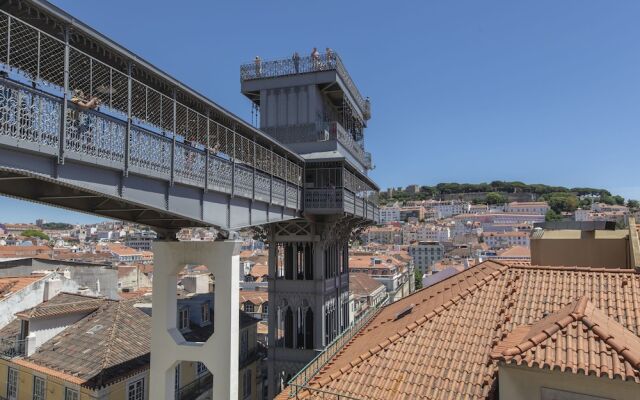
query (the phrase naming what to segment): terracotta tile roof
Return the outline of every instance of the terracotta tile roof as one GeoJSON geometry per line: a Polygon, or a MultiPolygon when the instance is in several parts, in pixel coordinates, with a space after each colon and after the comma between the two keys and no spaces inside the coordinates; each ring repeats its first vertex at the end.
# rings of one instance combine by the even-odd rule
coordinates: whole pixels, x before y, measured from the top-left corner
{"type": "MultiPolygon", "coordinates": [[[[387,306],[340,351],[309,383],[313,386],[363,399],[430,399],[449,398],[484,399],[491,398],[496,387],[497,361],[491,358],[492,351],[502,340],[522,325],[531,325],[548,315],[559,312],[568,305],[585,296],[601,311],[604,317],[616,320],[619,325],[634,335],[640,335],[640,274],[628,269],[565,267],[511,266],[493,261],[486,261],[387,306]],[[401,317],[397,317],[411,305],[411,312],[401,317]]],[[[600,357],[599,348],[581,347],[589,356],[600,357]]],[[[609,324],[609,329],[616,332],[613,336],[627,338],[609,324]]],[[[623,352],[622,345],[608,344],[610,348],[623,352]]]]}
{"type": "Polygon", "coordinates": [[[349,288],[352,293],[357,296],[367,296],[385,285],[375,280],[364,273],[349,273],[349,288]]]}
{"type": "Polygon", "coordinates": [[[257,278],[262,277],[266,275],[268,275],[268,266],[264,264],[256,264],[251,268],[250,275],[257,278]]]}
{"type": "Polygon", "coordinates": [[[268,302],[268,291],[261,291],[241,290],[239,295],[240,303],[250,302],[256,305],[259,305],[268,302]]]}
{"type": "Polygon", "coordinates": [[[502,250],[498,252],[498,255],[502,257],[530,257],[531,253],[529,248],[525,246],[513,246],[502,250]]]}
{"type": "Polygon", "coordinates": [[[46,342],[32,355],[22,360],[16,361],[27,367],[57,376],[65,380],[95,389],[114,383],[149,367],[151,319],[148,315],[134,307],[132,302],[124,301],[103,301],[102,305],[97,311],[77,322],[46,342]]]}
{"type": "Polygon", "coordinates": [[[32,274],[34,275],[19,277],[4,277],[0,278],[0,299],[16,292],[43,278],[46,275],[42,274],[32,274]]]}
{"type": "Polygon", "coordinates": [[[68,293],[63,292],[57,295],[50,300],[42,303],[38,305],[15,314],[19,319],[26,319],[49,318],[66,314],[83,313],[89,313],[98,310],[108,300],[94,297],[68,293]]]}
{"type": "Polygon", "coordinates": [[[564,371],[613,379],[631,380],[640,383],[640,338],[598,308],[585,296],[569,305],[531,325],[518,326],[501,342],[493,349],[492,358],[510,364],[564,371]]]}

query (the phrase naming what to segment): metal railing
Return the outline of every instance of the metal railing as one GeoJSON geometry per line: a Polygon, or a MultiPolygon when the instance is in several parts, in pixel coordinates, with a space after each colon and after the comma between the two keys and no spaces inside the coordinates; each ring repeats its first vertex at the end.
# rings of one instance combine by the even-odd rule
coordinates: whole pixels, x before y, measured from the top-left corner
{"type": "MultiPolygon", "coordinates": [[[[316,388],[309,387],[308,384],[311,379],[365,326],[371,321],[386,304],[389,298],[387,297],[379,303],[363,313],[360,319],[354,322],[344,331],[329,344],[326,348],[297,373],[294,377],[289,380],[288,384],[290,387],[289,398],[297,397],[299,392],[305,390],[330,393],[316,388]]],[[[343,399],[354,399],[344,395],[341,395],[343,399]]],[[[338,395],[336,392],[331,394],[338,395]]]]}
{"type": "MultiPolygon", "coordinates": [[[[134,78],[132,72],[134,65],[130,64],[123,70],[114,68],[73,46],[70,42],[68,30],[65,41],[57,38],[5,12],[0,9],[0,65],[19,74],[25,81],[34,83],[59,98],[70,98],[71,93],[100,100],[101,106],[109,113],[123,118],[108,126],[96,128],[110,130],[121,139],[123,135],[130,135],[128,122],[133,121],[164,134],[172,141],[178,140],[203,150],[208,149],[232,159],[297,185],[302,172],[302,166],[269,148],[270,144],[261,139],[262,146],[255,138],[239,134],[233,129],[217,122],[204,113],[189,107],[180,101],[189,97],[184,93],[175,89],[170,93],[162,93],[134,78]]],[[[59,119],[56,123],[96,127],[96,123],[104,123],[106,113],[93,113],[82,110],[78,120],[67,120],[69,113],[51,116],[59,119]],[[103,118],[98,120],[97,115],[103,118]]],[[[123,144],[123,155],[128,165],[131,156],[123,144]]],[[[60,156],[62,161],[67,144],[66,140],[60,148],[60,156]]],[[[49,133],[53,133],[54,121],[48,119],[49,133]]],[[[291,158],[298,157],[291,152],[291,158]]]]}
{"type": "Polygon", "coordinates": [[[330,139],[333,139],[344,145],[357,160],[364,165],[366,169],[371,169],[371,158],[370,154],[366,152],[362,146],[354,140],[352,135],[338,122],[334,121],[329,124],[329,135],[330,139]]]}
{"type": "Polygon", "coordinates": [[[371,112],[369,99],[364,99],[360,92],[347,71],[340,57],[335,52],[330,55],[326,54],[321,54],[317,57],[307,56],[295,58],[273,60],[248,63],[241,65],[240,71],[241,81],[246,81],[256,79],[277,77],[323,71],[335,70],[341,78],[348,90],[351,94],[362,112],[365,119],[369,119],[371,112]]]}
{"type": "Polygon", "coordinates": [[[307,398],[306,394],[308,394],[314,398],[318,398],[324,400],[364,400],[364,399],[327,390],[293,384],[290,386],[297,389],[296,394],[291,397],[300,398],[307,398]]]}
{"type": "Polygon", "coordinates": [[[171,136],[156,133],[131,123],[128,138],[129,148],[127,164],[127,123],[117,118],[95,110],[81,109],[67,100],[67,114],[64,134],[60,129],[63,107],[63,99],[11,80],[0,78],[0,138],[7,137],[20,142],[21,146],[30,145],[33,149],[55,157],[63,140],[66,157],[108,166],[156,178],[160,177],[165,179],[263,201],[298,209],[301,205],[302,190],[297,182],[288,182],[266,171],[259,170],[254,166],[246,164],[225,154],[206,150],[175,139],[171,136]]]}
{"type": "Polygon", "coordinates": [[[207,391],[212,390],[213,384],[213,377],[211,373],[207,372],[205,374],[197,378],[191,382],[183,386],[176,391],[175,396],[175,400],[194,400],[207,391]]]}
{"type": "Polygon", "coordinates": [[[26,355],[26,340],[22,340],[15,338],[0,338],[0,357],[7,359],[26,355]]]}

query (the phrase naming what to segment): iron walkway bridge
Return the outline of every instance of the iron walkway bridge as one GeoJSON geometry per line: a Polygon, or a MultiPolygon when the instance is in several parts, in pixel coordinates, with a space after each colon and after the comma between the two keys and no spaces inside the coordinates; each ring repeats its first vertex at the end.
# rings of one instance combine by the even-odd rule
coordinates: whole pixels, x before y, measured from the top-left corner
{"type": "MultiPolygon", "coordinates": [[[[116,219],[139,223],[169,232],[183,227],[212,226],[225,230],[301,218],[304,205],[302,181],[305,162],[299,155],[203,96],[49,3],[37,0],[9,0],[0,7],[0,127],[0,194],[116,219]],[[84,109],[71,100],[73,95],[99,99],[98,109],[84,109]]],[[[354,199],[345,213],[358,214],[368,220],[378,215],[377,205],[369,200],[370,188],[353,189],[344,195],[354,199]]]]}

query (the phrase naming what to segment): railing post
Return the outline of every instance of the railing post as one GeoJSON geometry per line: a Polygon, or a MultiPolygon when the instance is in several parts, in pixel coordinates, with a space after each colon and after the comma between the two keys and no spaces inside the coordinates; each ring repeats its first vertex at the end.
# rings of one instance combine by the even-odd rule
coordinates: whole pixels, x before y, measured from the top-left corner
{"type": "Polygon", "coordinates": [[[232,131],[233,136],[232,145],[232,155],[231,159],[232,163],[232,172],[231,179],[232,183],[231,188],[231,198],[233,198],[235,193],[235,175],[236,165],[235,167],[236,161],[235,162],[236,156],[236,125],[234,124],[232,131]]]}
{"type": "Polygon", "coordinates": [[[255,200],[256,188],[256,165],[257,161],[256,156],[256,140],[254,136],[253,141],[253,158],[252,156],[253,162],[252,161],[253,169],[253,174],[252,195],[252,199],[255,200]]]}
{"type": "Polygon", "coordinates": [[[205,176],[204,191],[207,192],[209,188],[209,173],[210,151],[210,117],[209,119],[210,113],[207,108],[206,116],[207,120],[206,129],[206,140],[205,163],[205,176]]]}
{"type": "Polygon", "coordinates": [[[171,162],[170,181],[170,185],[174,185],[175,173],[175,167],[176,145],[176,134],[177,126],[176,117],[177,113],[176,94],[176,90],[174,87],[173,92],[173,124],[172,131],[173,137],[171,151],[171,162]]]}
{"type": "Polygon", "coordinates": [[[65,25],[64,32],[64,65],[63,94],[61,112],[61,119],[59,139],[59,145],[58,164],[64,164],[65,150],[66,145],[65,143],[66,139],[67,117],[69,82],[69,55],[70,51],[69,46],[69,27],[65,25]]]}
{"type": "Polygon", "coordinates": [[[270,173],[270,186],[269,203],[272,204],[273,202],[273,179],[274,173],[273,175],[274,170],[273,157],[273,147],[274,146],[270,145],[270,169],[269,167],[270,173]]]}
{"type": "Polygon", "coordinates": [[[7,16],[7,49],[6,64],[9,69],[10,67],[10,61],[11,41],[11,21],[13,19],[9,16],[7,16]]]}
{"type": "Polygon", "coordinates": [[[288,168],[289,170],[288,163],[288,159],[286,155],[285,155],[284,160],[285,158],[285,177],[284,196],[284,207],[286,208],[288,205],[288,195],[287,197],[288,189],[288,168]]]}
{"type": "Polygon", "coordinates": [[[123,176],[128,176],[128,174],[130,163],[130,142],[131,138],[132,116],[132,63],[128,61],[127,70],[128,85],[127,88],[127,122],[125,140],[125,156],[124,163],[123,176]]]}
{"type": "Polygon", "coordinates": [[[38,80],[40,76],[40,71],[41,41],[41,32],[37,30],[37,59],[36,76],[34,81],[38,80]]]}

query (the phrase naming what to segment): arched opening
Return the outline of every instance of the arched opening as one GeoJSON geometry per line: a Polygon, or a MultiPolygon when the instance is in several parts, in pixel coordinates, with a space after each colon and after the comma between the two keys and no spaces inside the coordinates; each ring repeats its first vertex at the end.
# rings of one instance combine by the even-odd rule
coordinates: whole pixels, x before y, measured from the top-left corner
{"type": "Polygon", "coordinates": [[[285,275],[285,279],[292,280],[294,276],[294,253],[293,244],[287,243],[284,247],[284,259],[285,275]]]}
{"type": "Polygon", "coordinates": [[[308,280],[313,280],[313,246],[310,244],[306,244],[305,247],[305,256],[304,260],[305,266],[305,279],[308,280]]]}
{"type": "Polygon", "coordinates": [[[305,322],[304,326],[305,330],[305,349],[314,349],[314,340],[313,336],[314,330],[314,326],[313,312],[311,308],[307,308],[305,315],[305,322]]]}
{"type": "Polygon", "coordinates": [[[297,334],[296,347],[299,349],[304,349],[304,337],[305,329],[304,325],[305,321],[304,316],[304,312],[302,308],[298,308],[297,311],[297,334]]]}
{"type": "Polygon", "coordinates": [[[290,306],[286,308],[284,322],[285,348],[293,348],[294,344],[293,342],[294,336],[294,324],[293,313],[290,306]]]}

